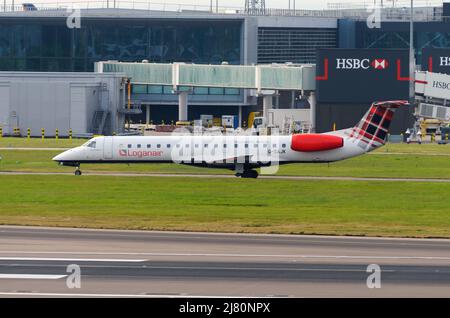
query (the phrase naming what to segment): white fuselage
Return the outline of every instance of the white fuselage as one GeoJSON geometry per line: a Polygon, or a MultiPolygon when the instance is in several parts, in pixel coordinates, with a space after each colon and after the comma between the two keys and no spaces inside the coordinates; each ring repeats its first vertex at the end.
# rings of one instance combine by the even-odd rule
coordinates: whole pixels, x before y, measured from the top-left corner
{"type": "Polygon", "coordinates": [[[137,163],[170,162],[189,164],[198,164],[205,163],[211,165],[218,164],[249,163],[259,166],[266,164],[301,162],[330,162],[342,160],[363,154],[365,150],[358,146],[356,140],[343,135],[343,146],[336,149],[308,152],[296,151],[291,148],[292,136],[255,136],[130,136],[98,137],[92,139],[83,145],[69,150],[57,156],[53,160],[63,163],[118,163],[133,162],[137,163]]]}

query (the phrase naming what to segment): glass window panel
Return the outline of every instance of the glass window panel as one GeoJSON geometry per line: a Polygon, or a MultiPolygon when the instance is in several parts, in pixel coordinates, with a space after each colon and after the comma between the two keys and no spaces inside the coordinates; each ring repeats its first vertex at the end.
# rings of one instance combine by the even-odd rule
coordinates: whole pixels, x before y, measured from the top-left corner
{"type": "Polygon", "coordinates": [[[197,95],[208,95],[208,88],[206,87],[194,87],[194,94],[197,95]]]}
{"type": "Polygon", "coordinates": [[[59,26],[57,27],[56,36],[56,57],[68,57],[72,56],[71,52],[72,46],[72,29],[70,29],[65,26],[59,26]]]}
{"type": "Polygon", "coordinates": [[[240,91],[239,89],[231,88],[225,88],[225,95],[240,95],[240,91]]]}
{"type": "Polygon", "coordinates": [[[13,35],[12,28],[11,26],[1,24],[0,27],[0,57],[4,57],[11,56],[12,54],[12,46],[13,38],[12,40],[13,35]]]}
{"type": "Polygon", "coordinates": [[[56,57],[57,47],[57,26],[51,25],[43,25],[42,28],[42,56],[45,57],[56,57]]]}
{"type": "Polygon", "coordinates": [[[224,88],[209,88],[209,91],[210,95],[224,95],[224,88]]]}
{"type": "Polygon", "coordinates": [[[40,57],[41,55],[41,46],[42,48],[41,39],[42,39],[41,28],[39,25],[33,25],[26,25],[24,28],[24,36],[25,44],[24,42],[25,52],[25,56],[28,57],[40,57]]]}
{"type": "Polygon", "coordinates": [[[132,93],[135,94],[147,94],[147,85],[133,84],[132,87],[132,93]]]}
{"type": "Polygon", "coordinates": [[[163,94],[173,94],[173,90],[172,86],[164,86],[163,89],[163,94]]]}
{"type": "Polygon", "coordinates": [[[148,93],[151,94],[162,94],[163,90],[163,87],[161,86],[153,85],[149,85],[148,88],[148,93]]]}

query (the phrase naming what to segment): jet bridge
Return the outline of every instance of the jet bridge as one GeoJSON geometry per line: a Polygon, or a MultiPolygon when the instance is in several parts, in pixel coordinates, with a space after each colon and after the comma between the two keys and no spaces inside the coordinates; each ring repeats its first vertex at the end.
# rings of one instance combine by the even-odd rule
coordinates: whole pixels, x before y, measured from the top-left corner
{"type": "Polygon", "coordinates": [[[428,119],[437,119],[441,121],[450,121],[450,75],[437,73],[418,71],[420,72],[416,72],[416,83],[415,85],[416,99],[419,103],[416,112],[416,116],[428,119]]]}
{"type": "Polygon", "coordinates": [[[114,61],[97,62],[95,67],[97,72],[102,73],[119,72],[127,74],[133,84],[160,85],[173,86],[173,92],[179,96],[179,121],[187,121],[188,107],[188,96],[193,87],[211,87],[228,88],[249,89],[257,95],[263,96],[264,106],[264,115],[268,123],[268,113],[272,106],[272,96],[279,90],[291,90],[302,91],[302,95],[308,96],[311,106],[311,122],[314,123],[315,105],[315,65],[299,65],[279,64],[257,65],[203,65],[179,63],[168,64],[154,63],[129,63],[114,61]]]}

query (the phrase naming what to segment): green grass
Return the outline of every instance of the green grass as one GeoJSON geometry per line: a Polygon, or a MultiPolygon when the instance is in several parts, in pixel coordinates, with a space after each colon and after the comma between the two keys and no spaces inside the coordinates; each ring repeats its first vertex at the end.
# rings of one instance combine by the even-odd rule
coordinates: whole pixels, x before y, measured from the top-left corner
{"type": "MultiPolygon", "coordinates": [[[[320,181],[216,179],[142,177],[134,178],[103,176],[49,176],[29,175],[25,176],[1,175],[0,180],[0,224],[133,229],[267,233],[352,235],[407,237],[450,237],[450,199],[447,194],[450,190],[450,183],[320,181]]],[[[373,153],[348,160],[330,164],[293,164],[280,167],[279,175],[314,176],[385,177],[420,178],[450,178],[450,146],[390,144],[373,153]]],[[[0,171],[45,172],[61,172],[72,173],[75,168],[59,166],[50,159],[61,151],[10,150],[0,150],[0,171]]],[[[231,171],[199,168],[172,164],[105,164],[81,166],[84,172],[170,173],[231,174],[231,171]]],[[[8,138],[0,138],[0,147],[24,148],[28,147],[59,148],[75,147],[86,140],[51,140],[8,138]]]]}
{"type": "Polygon", "coordinates": [[[86,139],[74,139],[70,140],[61,138],[57,140],[53,138],[47,138],[43,140],[40,138],[30,138],[4,137],[0,137],[0,148],[70,148],[82,145],[84,143],[88,140],[86,139]]]}
{"type": "Polygon", "coordinates": [[[428,144],[423,144],[419,145],[419,144],[394,143],[389,143],[384,146],[376,150],[374,153],[395,153],[418,154],[423,154],[444,155],[450,155],[450,145],[428,144]]]}
{"type": "MultiPolygon", "coordinates": [[[[362,156],[339,162],[329,164],[292,164],[280,167],[278,175],[306,176],[335,176],[358,177],[387,177],[410,178],[450,178],[450,156],[444,155],[440,156],[431,154],[385,154],[380,152],[362,156]]],[[[65,172],[70,173],[75,170],[71,167],[61,167],[50,159],[61,151],[0,150],[1,159],[0,164],[0,171],[37,172],[65,172]]],[[[231,171],[216,169],[206,169],[173,164],[87,164],[82,166],[83,172],[114,172],[137,173],[188,173],[211,174],[232,174],[231,171]]],[[[447,146],[438,146],[443,150],[447,146]]]]}
{"type": "Polygon", "coordinates": [[[445,194],[450,192],[450,184],[399,182],[298,181],[282,180],[205,179],[185,178],[129,178],[105,176],[101,177],[45,176],[0,176],[0,224],[130,229],[267,233],[358,235],[404,237],[441,237],[450,238],[450,198],[445,194]]]}

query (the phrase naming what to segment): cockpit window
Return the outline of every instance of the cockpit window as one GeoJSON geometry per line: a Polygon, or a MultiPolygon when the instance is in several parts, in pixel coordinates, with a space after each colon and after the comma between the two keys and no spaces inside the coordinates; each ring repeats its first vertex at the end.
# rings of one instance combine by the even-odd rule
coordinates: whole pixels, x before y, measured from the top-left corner
{"type": "Polygon", "coordinates": [[[94,148],[96,148],[96,141],[93,141],[88,144],[87,143],[87,147],[94,148]]]}

